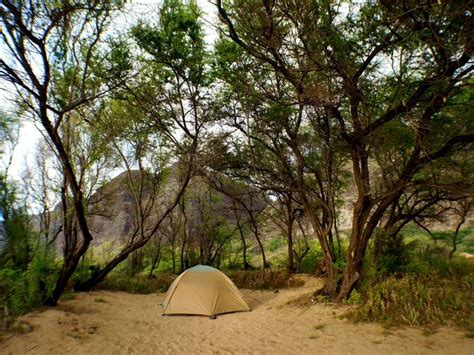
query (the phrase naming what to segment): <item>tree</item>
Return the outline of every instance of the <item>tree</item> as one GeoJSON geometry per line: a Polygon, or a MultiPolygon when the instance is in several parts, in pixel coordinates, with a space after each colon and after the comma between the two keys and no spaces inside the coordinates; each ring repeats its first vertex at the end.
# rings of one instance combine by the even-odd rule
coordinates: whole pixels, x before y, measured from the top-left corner
{"type": "Polygon", "coordinates": [[[346,160],[340,140],[331,133],[334,129],[334,124],[325,113],[297,103],[297,95],[294,89],[271,70],[268,65],[263,65],[245,54],[238,46],[226,40],[217,43],[217,63],[219,70],[219,78],[227,84],[221,95],[222,108],[219,115],[232,134],[226,133],[227,146],[224,145],[222,162],[213,167],[273,194],[278,195],[290,193],[303,207],[306,215],[311,222],[314,232],[322,247],[325,265],[328,274],[327,293],[336,281],[336,274],[333,264],[337,256],[334,240],[336,203],[335,195],[337,190],[341,188],[346,177],[342,170],[346,160]],[[245,80],[242,80],[242,73],[246,73],[245,80]]]}
{"type": "Polygon", "coordinates": [[[188,248],[187,257],[190,261],[190,266],[197,263],[207,265],[214,265],[218,267],[221,261],[225,245],[235,236],[236,228],[226,208],[229,201],[226,200],[225,196],[215,191],[207,184],[197,177],[193,182],[184,199],[187,224],[186,226],[187,230],[186,234],[188,238],[188,248]]]}
{"type": "Polygon", "coordinates": [[[46,304],[55,305],[64,290],[80,259],[87,250],[93,237],[89,229],[86,217],[84,195],[79,179],[78,172],[68,151],[66,142],[62,133],[70,117],[81,107],[92,102],[113,88],[103,81],[97,81],[97,74],[94,69],[103,58],[98,57],[98,48],[112,11],[120,6],[120,1],[85,2],[79,1],[58,3],[54,1],[34,2],[20,2],[4,0],[0,3],[1,33],[1,49],[9,56],[0,58],[0,79],[14,85],[17,92],[17,100],[30,120],[38,120],[57,156],[64,172],[65,184],[71,194],[75,217],[80,230],[80,239],[68,249],[52,295],[46,300],[46,304]]]}
{"type": "Polygon", "coordinates": [[[275,203],[271,199],[268,203],[272,210],[267,214],[272,221],[278,226],[286,237],[288,250],[287,254],[288,256],[288,270],[290,274],[296,271],[294,259],[295,253],[293,244],[294,242],[294,234],[295,226],[298,215],[303,210],[297,208],[293,199],[292,192],[283,192],[277,196],[275,203]]]}
{"type": "Polygon", "coordinates": [[[18,184],[10,179],[9,172],[12,162],[14,150],[18,142],[19,130],[19,123],[12,114],[0,111],[0,164],[1,169],[0,174],[0,264],[4,264],[11,260],[15,268],[25,269],[31,259],[31,235],[24,201],[19,198],[18,188],[18,184]]]}
{"type": "MultiPolygon", "coordinates": [[[[260,235],[260,219],[266,206],[263,195],[260,194],[251,187],[248,187],[238,182],[230,180],[226,177],[213,174],[207,174],[207,180],[211,187],[233,201],[237,205],[245,212],[248,225],[256,241],[262,257],[262,268],[265,269],[270,268],[270,264],[267,261],[265,250],[262,239],[260,235]]],[[[242,229],[242,224],[237,228],[241,234],[241,240],[243,240],[242,229]]],[[[241,223],[238,218],[237,223],[241,223]]]]}
{"type": "Polygon", "coordinates": [[[459,242],[459,233],[462,226],[466,221],[466,218],[469,213],[472,212],[472,198],[466,197],[458,202],[457,206],[454,209],[455,213],[459,216],[459,220],[457,224],[454,232],[451,238],[452,248],[449,254],[450,260],[457,249],[457,245],[459,242]]]}
{"type": "Polygon", "coordinates": [[[207,56],[201,25],[199,21],[200,10],[194,2],[171,1],[165,1],[160,11],[159,22],[157,26],[142,23],[133,28],[131,33],[140,50],[141,67],[134,79],[127,82],[123,90],[100,108],[93,123],[104,139],[112,143],[118,160],[122,162],[128,175],[128,184],[134,199],[134,221],[132,231],[120,252],[92,275],[88,280],[74,287],[79,290],[87,290],[103,280],[111,270],[158,235],[162,224],[179,204],[191,179],[196,172],[200,162],[200,145],[205,136],[211,102],[209,94],[211,82],[207,66],[207,56]],[[134,169],[138,170],[138,176],[131,176],[134,169]]]}
{"type": "MultiPolygon", "coordinates": [[[[368,243],[374,231],[390,206],[400,198],[406,188],[411,185],[424,168],[455,151],[470,149],[474,140],[472,128],[463,114],[451,120],[450,130],[446,132],[446,111],[468,88],[472,70],[473,39],[472,35],[473,19],[469,1],[453,1],[440,3],[429,1],[418,3],[405,1],[351,4],[344,10],[342,3],[329,1],[277,2],[236,1],[223,5],[222,1],[217,1],[217,7],[228,36],[260,65],[270,67],[276,76],[294,87],[296,102],[324,114],[334,125],[331,134],[343,142],[352,166],[352,173],[358,196],[353,209],[352,228],[344,273],[340,283],[330,276],[324,292],[338,301],[346,299],[361,276],[362,264],[368,243]],[[388,138],[396,126],[406,133],[400,136],[406,144],[403,163],[396,168],[397,179],[381,191],[376,191],[373,186],[377,179],[372,168],[375,151],[384,147],[373,143],[375,138],[388,138]]],[[[325,255],[329,267],[332,260],[325,255]]]]}
{"type": "Polygon", "coordinates": [[[14,120],[12,115],[2,111],[0,111],[0,143],[0,160],[1,164],[0,181],[0,212],[2,227],[3,231],[10,218],[10,213],[12,208],[11,204],[13,203],[15,191],[14,185],[9,183],[9,171],[12,163],[14,150],[18,142],[19,130],[19,123],[14,120]]]}

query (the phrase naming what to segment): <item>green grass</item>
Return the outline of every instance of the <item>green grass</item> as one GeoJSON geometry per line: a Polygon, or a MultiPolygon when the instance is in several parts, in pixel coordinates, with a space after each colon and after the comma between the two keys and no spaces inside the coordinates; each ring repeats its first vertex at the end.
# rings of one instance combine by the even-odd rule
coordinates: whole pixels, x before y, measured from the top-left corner
{"type": "MultiPolygon", "coordinates": [[[[455,230],[433,230],[432,233],[436,241],[436,243],[428,233],[416,225],[409,224],[400,231],[405,237],[405,243],[409,243],[415,241],[421,246],[419,247],[437,246],[441,249],[451,250],[451,238],[455,230]]],[[[474,253],[474,225],[472,225],[461,229],[458,236],[457,252],[466,252],[472,254],[474,253]]]]}

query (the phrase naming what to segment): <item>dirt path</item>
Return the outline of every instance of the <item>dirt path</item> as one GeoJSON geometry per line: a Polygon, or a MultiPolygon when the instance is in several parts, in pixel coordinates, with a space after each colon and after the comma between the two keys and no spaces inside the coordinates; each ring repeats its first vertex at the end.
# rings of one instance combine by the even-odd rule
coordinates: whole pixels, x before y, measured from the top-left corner
{"type": "Polygon", "coordinates": [[[243,294],[253,311],[219,316],[216,320],[195,316],[181,316],[161,317],[160,303],[165,294],[137,295],[99,291],[80,294],[73,300],[63,302],[56,308],[33,313],[22,318],[34,328],[33,332],[14,336],[0,344],[0,354],[64,354],[129,354],[185,353],[226,354],[234,353],[275,354],[279,353],[296,354],[366,354],[370,353],[397,354],[474,354],[474,340],[465,338],[464,333],[448,328],[444,328],[429,336],[423,335],[422,330],[408,329],[387,330],[376,324],[356,324],[336,317],[344,312],[344,308],[335,308],[318,304],[308,307],[298,307],[287,303],[314,290],[319,280],[311,278],[302,288],[285,290],[279,292],[243,290],[243,294]]]}

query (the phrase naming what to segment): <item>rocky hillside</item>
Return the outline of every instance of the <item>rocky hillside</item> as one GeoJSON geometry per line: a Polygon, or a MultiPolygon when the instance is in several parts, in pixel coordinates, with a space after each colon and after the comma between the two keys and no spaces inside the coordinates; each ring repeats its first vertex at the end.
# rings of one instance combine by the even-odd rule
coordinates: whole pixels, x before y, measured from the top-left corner
{"type": "MultiPolygon", "coordinates": [[[[129,174],[125,172],[112,179],[100,188],[91,196],[88,210],[89,218],[89,225],[94,238],[92,245],[101,245],[108,242],[110,249],[124,243],[132,233],[135,225],[137,191],[132,185],[141,179],[138,171],[133,171],[129,174]]],[[[157,196],[157,210],[165,205],[166,193],[172,193],[173,187],[173,179],[155,178],[150,178],[150,181],[144,183],[145,187],[142,192],[143,199],[147,200],[152,192],[158,189],[160,191],[157,196]]],[[[344,196],[344,205],[340,208],[339,223],[339,230],[350,230],[351,226],[352,211],[356,198],[355,187],[349,187],[344,196]]],[[[193,206],[200,203],[198,195],[203,195],[202,187],[206,183],[200,178],[196,178],[191,183],[188,190],[190,208],[200,208],[193,206]]],[[[445,220],[430,227],[439,230],[454,230],[456,224],[459,217],[455,216],[448,216],[445,220]]],[[[53,213],[50,235],[55,235],[61,226],[62,220],[59,205],[53,213]]],[[[229,219],[229,208],[230,202],[226,202],[226,197],[222,196],[218,198],[220,206],[213,206],[218,209],[217,213],[229,219]]],[[[261,230],[263,239],[271,238],[279,234],[276,228],[267,228],[270,223],[265,223],[266,227],[261,230]]],[[[474,224],[474,214],[470,213],[464,227],[474,224]]],[[[190,215],[189,224],[199,224],[199,218],[190,215]]],[[[63,235],[59,234],[57,241],[57,247],[62,246],[63,235]]],[[[39,225],[38,218],[35,218],[35,225],[39,225]]],[[[154,216],[160,214],[155,209],[154,216]]],[[[0,236],[0,249],[2,241],[0,236]]],[[[153,216],[149,221],[153,222],[153,216]]]]}

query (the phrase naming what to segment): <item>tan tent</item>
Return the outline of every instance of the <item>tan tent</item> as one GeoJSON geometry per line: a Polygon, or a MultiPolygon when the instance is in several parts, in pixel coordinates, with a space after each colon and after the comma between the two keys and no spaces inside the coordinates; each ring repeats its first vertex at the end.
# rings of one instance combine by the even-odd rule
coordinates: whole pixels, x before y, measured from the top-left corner
{"type": "Polygon", "coordinates": [[[214,316],[218,314],[241,311],[249,311],[250,309],[242,297],[241,293],[232,281],[222,272],[210,266],[198,265],[187,270],[177,277],[170,287],[162,304],[164,311],[163,315],[178,314],[192,314],[214,316]]]}

